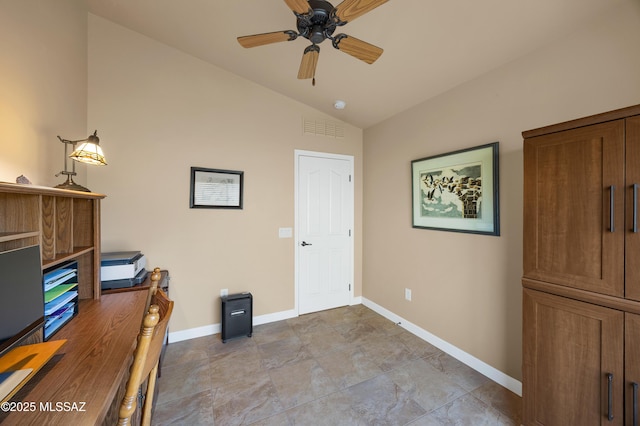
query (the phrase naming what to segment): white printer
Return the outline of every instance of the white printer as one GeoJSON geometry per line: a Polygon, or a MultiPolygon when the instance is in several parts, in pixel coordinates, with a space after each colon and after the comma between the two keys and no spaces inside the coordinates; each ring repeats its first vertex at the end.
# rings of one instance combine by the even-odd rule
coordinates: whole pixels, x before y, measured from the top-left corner
{"type": "Polygon", "coordinates": [[[109,252],[101,253],[101,289],[129,287],[142,282],[146,277],[147,271],[145,270],[146,264],[146,257],[139,251],[123,251],[119,252],[109,252]]]}

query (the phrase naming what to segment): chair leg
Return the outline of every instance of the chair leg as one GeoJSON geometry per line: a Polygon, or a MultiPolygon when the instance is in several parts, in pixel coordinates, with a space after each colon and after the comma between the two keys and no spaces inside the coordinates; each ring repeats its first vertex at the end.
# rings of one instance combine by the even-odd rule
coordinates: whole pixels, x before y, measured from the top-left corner
{"type": "Polygon", "coordinates": [[[142,426],[150,426],[151,422],[151,418],[153,405],[153,399],[155,388],[158,369],[158,364],[157,362],[149,374],[146,395],[142,414],[142,418],[141,422],[142,426]]]}

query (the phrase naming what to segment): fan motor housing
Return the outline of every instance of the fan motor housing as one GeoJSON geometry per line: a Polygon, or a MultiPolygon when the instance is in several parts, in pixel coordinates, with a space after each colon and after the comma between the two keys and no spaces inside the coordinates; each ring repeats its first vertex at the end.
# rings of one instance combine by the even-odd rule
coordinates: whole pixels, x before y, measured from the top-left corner
{"type": "Polygon", "coordinates": [[[319,44],[327,38],[331,37],[336,28],[336,24],[331,15],[334,8],[328,1],[322,0],[309,0],[309,5],[313,12],[311,15],[298,15],[297,22],[297,26],[299,34],[308,39],[315,44],[319,44]]]}

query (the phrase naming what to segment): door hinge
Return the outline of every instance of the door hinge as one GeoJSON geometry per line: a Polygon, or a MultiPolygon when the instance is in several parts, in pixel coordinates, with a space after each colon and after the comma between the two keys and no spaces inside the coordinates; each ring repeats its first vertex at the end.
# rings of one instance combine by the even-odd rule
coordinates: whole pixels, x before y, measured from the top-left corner
{"type": "Polygon", "coordinates": [[[349,176],[349,182],[353,181],[352,180],[352,176],[350,174],[349,176]]]}
{"type": "Polygon", "coordinates": [[[351,236],[351,231],[349,228],[348,235],[350,238],[351,236]]]}
{"type": "Polygon", "coordinates": [[[351,285],[349,282],[349,291],[351,291],[351,285]]]}

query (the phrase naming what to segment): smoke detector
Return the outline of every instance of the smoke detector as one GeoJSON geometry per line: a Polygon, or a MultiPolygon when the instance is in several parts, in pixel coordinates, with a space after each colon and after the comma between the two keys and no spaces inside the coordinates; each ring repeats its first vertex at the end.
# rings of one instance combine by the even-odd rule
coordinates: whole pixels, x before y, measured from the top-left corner
{"type": "Polygon", "coordinates": [[[344,109],[346,106],[346,102],[342,100],[336,100],[334,104],[334,108],[340,110],[344,109]]]}

